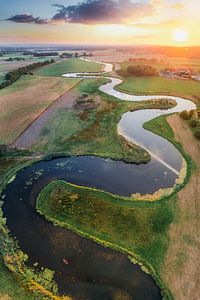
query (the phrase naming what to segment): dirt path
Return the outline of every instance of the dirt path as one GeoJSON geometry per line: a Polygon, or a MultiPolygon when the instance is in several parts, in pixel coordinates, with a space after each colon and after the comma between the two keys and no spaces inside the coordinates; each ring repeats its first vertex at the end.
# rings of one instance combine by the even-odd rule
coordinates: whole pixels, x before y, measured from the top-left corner
{"type": "Polygon", "coordinates": [[[162,276],[166,284],[171,291],[176,300],[196,300],[200,299],[200,143],[193,135],[187,124],[177,115],[168,117],[168,122],[175,132],[176,138],[184,147],[184,148],[191,156],[196,163],[197,169],[192,176],[189,183],[178,194],[178,200],[177,204],[178,208],[178,218],[171,226],[169,234],[170,240],[166,258],[162,270],[162,276]]]}
{"type": "Polygon", "coordinates": [[[18,148],[24,148],[28,149],[29,148],[35,143],[37,139],[40,135],[42,130],[47,122],[53,117],[58,109],[63,108],[68,108],[72,107],[74,103],[78,96],[78,92],[77,94],[73,88],[72,90],[68,91],[64,94],[58,98],[57,98],[55,102],[44,111],[37,119],[32,122],[28,128],[17,138],[13,144],[13,146],[17,147],[18,148]]]}

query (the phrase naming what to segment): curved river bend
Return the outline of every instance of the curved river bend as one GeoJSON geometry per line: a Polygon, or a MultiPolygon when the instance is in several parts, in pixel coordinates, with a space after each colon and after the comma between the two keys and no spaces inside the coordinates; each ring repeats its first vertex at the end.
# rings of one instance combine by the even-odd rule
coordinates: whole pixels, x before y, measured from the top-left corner
{"type": "MultiPolygon", "coordinates": [[[[169,97],[177,101],[177,107],[167,110],[145,110],[124,114],[118,126],[118,130],[128,139],[142,146],[151,153],[152,158],[150,163],[143,165],[136,165],[88,156],[64,158],[58,158],[48,162],[42,161],[24,169],[17,173],[15,180],[6,186],[3,210],[12,236],[16,238],[22,251],[28,254],[29,258],[28,264],[32,266],[35,262],[39,262],[39,267],[47,267],[55,271],[55,279],[58,284],[60,293],[71,294],[74,299],[114,300],[121,293],[126,299],[143,300],[157,300],[162,298],[158,287],[152,277],[144,273],[140,267],[130,262],[126,255],[107,249],[64,228],[55,227],[38,214],[35,209],[35,202],[40,191],[51,181],[57,179],[62,179],[75,184],[93,187],[117,194],[127,196],[133,193],[152,193],[161,188],[172,187],[179,173],[182,163],[182,157],[178,150],[168,141],[143,129],[143,123],[160,115],[196,108],[191,101],[175,97],[169,97]],[[63,265],[62,258],[67,258],[70,262],[69,266],[63,265]],[[145,181],[145,186],[140,184],[145,181]]],[[[107,77],[111,82],[100,87],[101,91],[122,100],[138,101],[167,98],[164,96],[133,96],[115,91],[114,87],[122,81],[120,79],[107,77]]],[[[82,75],[76,74],[66,74],[65,77],[90,77],[86,74],[82,75]]],[[[112,71],[112,65],[105,64],[105,72],[112,71]]],[[[91,77],[97,77],[96,73],[91,77]]]]}

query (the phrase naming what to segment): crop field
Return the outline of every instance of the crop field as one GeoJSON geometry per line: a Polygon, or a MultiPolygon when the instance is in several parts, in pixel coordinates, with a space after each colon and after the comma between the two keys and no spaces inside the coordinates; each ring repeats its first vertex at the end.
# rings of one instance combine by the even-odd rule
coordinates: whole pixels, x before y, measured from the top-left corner
{"type": "Polygon", "coordinates": [[[102,65],[100,64],[95,63],[86,61],[79,59],[67,59],[57,63],[47,66],[41,68],[36,71],[35,74],[42,76],[61,76],[66,73],[69,72],[100,72],[102,68],[102,65]]]}
{"type": "Polygon", "coordinates": [[[24,75],[16,82],[10,86],[1,90],[0,93],[0,144],[8,144],[13,142],[17,136],[23,132],[32,121],[36,119],[39,114],[43,112],[46,108],[48,106],[58,97],[78,83],[80,81],[77,79],[53,78],[33,76],[24,75]]]}

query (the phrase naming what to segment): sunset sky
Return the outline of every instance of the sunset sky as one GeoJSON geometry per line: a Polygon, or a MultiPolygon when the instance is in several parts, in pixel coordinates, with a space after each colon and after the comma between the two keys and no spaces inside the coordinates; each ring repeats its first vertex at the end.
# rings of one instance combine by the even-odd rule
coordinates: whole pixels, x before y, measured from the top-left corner
{"type": "Polygon", "coordinates": [[[93,0],[5,0],[0,0],[0,44],[39,44],[43,43],[58,44],[68,44],[117,45],[154,44],[179,46],[192,45],[200,45],[200,0],[93,0]]]}

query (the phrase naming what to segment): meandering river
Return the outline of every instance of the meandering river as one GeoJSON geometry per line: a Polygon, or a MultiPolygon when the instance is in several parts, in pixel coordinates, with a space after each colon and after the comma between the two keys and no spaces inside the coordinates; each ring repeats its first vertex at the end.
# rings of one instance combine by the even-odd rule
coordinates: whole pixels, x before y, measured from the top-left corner
{"type": "MultiPolygon", "coordinates": [[[[17,239],[21,248],[29,257],[28,265],[32,265],[38,261],[40,267],[47,267],[55,271],[55,279],[58,284],[60,293],[71,294],[74,299],[115,300],[121,294],[125,299],[144,300],[150,299],[154,300],[161,299],[160,290],[153,278],[143,272],[139,266],[132,263],[125,255],[103,247],[91,241],[81,237],[67,229],[56,227],[36,213],[35,202],[40,191],[52,180],[61,179],[80,185],[95,187],[115,194],[128,196],[134,193],[153,193],[159,189],[173,186],[179,174],[183,159],[178,150],[167,140],[143,129],[143,123],[158,116],[162,115],[196,108],[195,104],[188,100],[176,97],[169,97],[177,102],[176,107],[168,110],[143,110],[124,114],[118,126],[118,130],[124,137],[141,146],[150,152],[152,158],[149,164],[137,165],[95,157],[85,156],[78,157],[58,158],[51,161],[44,161],[38,162],[18,172],[14,181],[8,184],[4,192],[5,195],[3,209],[11,235],[17,239]],[[69,265],[63,264],[63,258],[69,259],[69,265]]],[[[115,86],[121,83],[121,79],[108,77],[109,83],[101,86],[100,90],[121,100],[132,101],[141,101],[153,99],[166,99],[166,96],[134,96],[116,91],[115,86]]],[[[88,74],[65,74],[66,77],[89,77],[88,74]]],[[[111,72],[112,64],[105,64],[104,72],[111,72]]],[[[100,75],[93,74],[92,78],[100,75]]]]}

